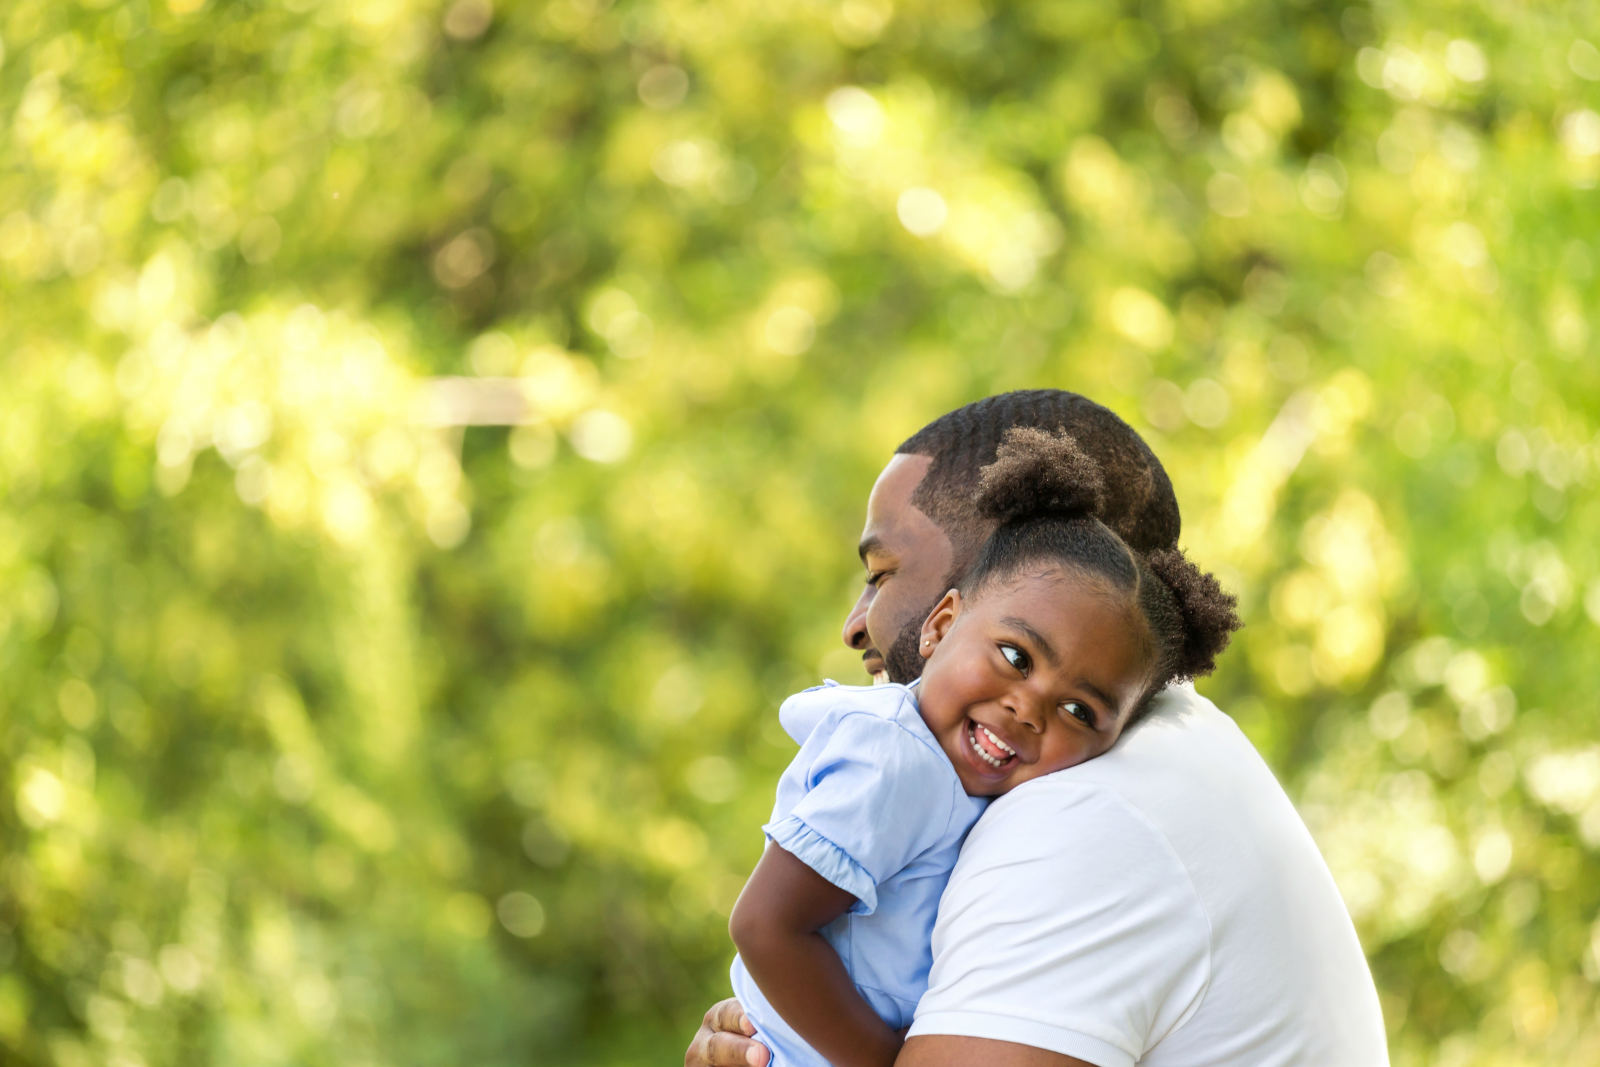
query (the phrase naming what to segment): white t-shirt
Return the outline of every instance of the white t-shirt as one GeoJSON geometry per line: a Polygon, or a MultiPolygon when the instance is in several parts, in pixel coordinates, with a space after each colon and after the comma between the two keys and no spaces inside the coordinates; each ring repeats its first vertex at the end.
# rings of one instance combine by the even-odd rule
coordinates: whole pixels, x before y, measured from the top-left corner
{"type": "Polygon", "coordinates": [[[1026,783],[992,803],[968,837],[938,910],[929,989],[919,1003],[910,1035],[958,1035],[1014,1042],[1075,1057],[1100,1067],[1206,1067],[1210,1065],[1380,1067],[1388,1062],[1384,1030],[1373,981],[1345,906],[1312,838],[1272,773],[1234,722],[1186,685],[1161,693],[1150,713],[1101,758],[1026,783]]]}

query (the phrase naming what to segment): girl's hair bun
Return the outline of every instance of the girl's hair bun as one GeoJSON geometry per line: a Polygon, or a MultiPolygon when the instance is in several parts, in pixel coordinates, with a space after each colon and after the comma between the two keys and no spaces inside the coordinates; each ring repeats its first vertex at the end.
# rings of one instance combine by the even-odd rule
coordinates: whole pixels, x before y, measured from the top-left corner
{"type": "Polygon", "coordinates": [[[1214,668],[1216,656],[1228,645],[1232,632],[1242,625],[1236,611],[1236,597],[1224,591],[1213,575],[1200,571],[1179,549],[1163,549],[1148,554],[1145,559],[1149,567],[1173,592],[1182,620],[1183,646],[1172,665],[1174,676],[1182,680],[1208,675],[1214,668]]]}
{"type": "Polygon", "coordinates": [[[978,513],[1001,524],[1028,519],[1048,517],[1072,518],[1096,515],[1101,507],[1104,485],[1099,464],[1079,448],[1075,440],[1068,434],[1019,427],[1007,431],[992,463],[983,468],[975,501],[978,513]]]}

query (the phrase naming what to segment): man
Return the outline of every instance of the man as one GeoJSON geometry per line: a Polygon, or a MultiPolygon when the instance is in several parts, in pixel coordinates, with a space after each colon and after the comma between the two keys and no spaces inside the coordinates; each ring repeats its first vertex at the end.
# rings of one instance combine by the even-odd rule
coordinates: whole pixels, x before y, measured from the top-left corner
{"type": "MultiPolygon", "coordinates": [[[[1235,724],[1186,685],[1161,693],[1148,715],[1101,758],[1020,786],[994,803],[969,835],[939,908],[930,981],[896,1067],[1083,1067],[1195,1067],[1276,1064],[1370,1067],[1388,1062],[1382,1022],[1369,970],[1331,875],[1286,796],[1235,724]]],[[[990,530],[970,509],[971,489],[1008,428],[1026,426],[1070,433],[1103,467],[1108,496],[1101,518],[1137,550],[1176,545],[1180,520],[1169,480],[1142,440],[1112,413],[1074,394],[1041,390],[990,397],[942,417],[904,443],[872,488],[860,549],[868,584],[845,622],[844,641],[861,652],[868,671],[904,683],[921,673],[914,637],[929,609],[965,571],[990,530]]],[[[753,1042],[736,1001],[713,1007],[685,1057],[688,1067],[766,1063],[766,1050],[753,1042]]]]}

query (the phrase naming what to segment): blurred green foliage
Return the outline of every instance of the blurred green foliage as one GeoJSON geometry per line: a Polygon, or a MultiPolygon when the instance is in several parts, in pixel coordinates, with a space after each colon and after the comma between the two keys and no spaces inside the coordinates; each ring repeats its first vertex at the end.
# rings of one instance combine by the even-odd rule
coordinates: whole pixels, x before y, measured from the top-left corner
{"type": "Polygon", "coordinates": [[[993,390],[1051,384],[1094,395],[1146,432],[1179,486],[1189,547],[1240,591],[1249,625],[1205,689],[1243,724],[1299,800],[1355,915],[1379,983],[1397,1065],[1600,1063],[1600,756],[1588,683],[1600,624],[1599,9],[1588,3],[876,0],[819,3],[425,0],[8,0],[0,12],[0,1059],[31,1066],[675,1063],[705,1006],[725,993],[725,914],[760,847],[758,826],[790,747],[774,723],[777,700],[822,675],[861,677],[834,633],[857,579],[852,547],[870,479],[896,443],[931,416],[993,390]]]}

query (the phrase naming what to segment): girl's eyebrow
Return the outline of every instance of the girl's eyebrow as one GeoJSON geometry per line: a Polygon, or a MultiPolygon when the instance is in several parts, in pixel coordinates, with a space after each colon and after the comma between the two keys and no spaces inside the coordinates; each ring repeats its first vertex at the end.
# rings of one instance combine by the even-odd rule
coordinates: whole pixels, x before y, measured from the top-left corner
{"type": "Polygon", "coordinates": [[[1059,658],[1053,648],[1045,637],[1025,621],[1017,617],[1007,616],[1001,620],[1003,624],[1014,628],[1026,635],[1029,641],[1037,647],[1037,651],[1053,666],[1059,666],[1059,658]]]}

